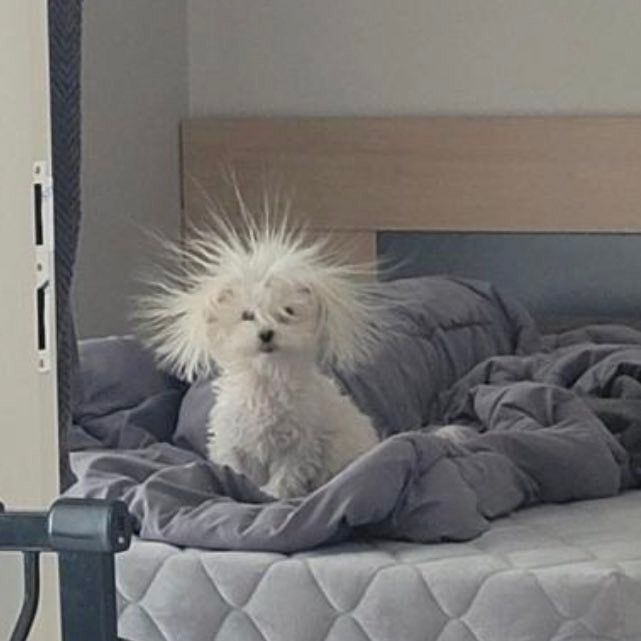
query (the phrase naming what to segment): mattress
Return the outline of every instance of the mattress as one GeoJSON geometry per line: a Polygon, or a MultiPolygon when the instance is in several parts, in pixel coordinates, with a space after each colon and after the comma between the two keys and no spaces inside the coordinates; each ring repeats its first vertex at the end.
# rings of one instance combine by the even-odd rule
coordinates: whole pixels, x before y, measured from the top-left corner
{"type": "Polygon", "coordinates": [[[437,641],[641,641],[641,490],[613,498],[531,508],[494,522],[490,530],[472,542],[424,545],[382,540],[357,541],[290,555],[253,552],[220,552],[177,548],[163,543],[135,540],[130,550],[117,557],[117,590],[120,636],[131,641],[437,641]]]}

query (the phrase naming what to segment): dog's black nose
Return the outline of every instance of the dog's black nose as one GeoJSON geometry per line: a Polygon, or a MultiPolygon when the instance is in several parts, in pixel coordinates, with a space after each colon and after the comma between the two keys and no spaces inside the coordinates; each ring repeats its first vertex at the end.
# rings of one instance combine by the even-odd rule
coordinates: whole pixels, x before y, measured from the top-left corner
{"type": "Polygon", "coordinates": [[[260,331],[258,335],[260,339],[263,343],[268,343],[272,340],[274,335],[274,331],[270,329],[266,329],[268,330],[264,330],[260,331]]]}

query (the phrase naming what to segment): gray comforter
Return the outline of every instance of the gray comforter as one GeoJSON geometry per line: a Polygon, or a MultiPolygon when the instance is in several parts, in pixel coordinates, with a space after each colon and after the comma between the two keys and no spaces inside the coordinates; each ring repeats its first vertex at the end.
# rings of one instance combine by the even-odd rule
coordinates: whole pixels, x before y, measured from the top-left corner
{"type": "Polygon", "coordinates": [[[206,415],[215,401],[209,380],[188,387],[160,372],[132,337],[85,341],[81,346],[81,366],[77,389],[72,461],[77,480],[69,495],[124,499],[136,520],[140,536],[181,545],[223,549],[296,551],[354,536],[372,535],[426,542],[469,539],[481,533],[492,519],[527,505],[611,496],[634,485],[641,420],[641,332],[616,326],[591,327],[542,338],[528,314],[516,303],[500,295],[488,284],[461,279],[421,278],[389,283],[400,303],[394,311],[389,340],[376,361],[356,372],[334,372],[346,390],[374,421],[384,440],[309,497],[274,502],[244,477],[204,459],[206,415]],[[450,421],[470,426],[479,434],[462,445],[434,436],[433,426],[450,421]]]}

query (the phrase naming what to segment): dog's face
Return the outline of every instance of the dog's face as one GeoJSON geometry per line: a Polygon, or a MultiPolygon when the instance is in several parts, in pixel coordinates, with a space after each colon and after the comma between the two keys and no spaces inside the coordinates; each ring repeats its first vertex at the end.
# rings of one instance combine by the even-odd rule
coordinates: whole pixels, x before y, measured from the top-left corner
{"type": "Polygon", "coordinates": [[[137,315],[148,346],[153,349],[160,364],[187,381],[212,376],[218,368],[227,370],[266,365],[294,364],[349,367],[371,358],[382,336],[381,305],[383,300],[371,283],[358,278],[360,268],[344,264],[340,254],[329,249],[323,239],[311,241],[301,232],[291,232],[284,225],[260,229],[250,224],[245,237],[224,226],[220,234],[197,236],[190,246],[172,250],[178,259],[175,271],[166,278],[151,283],[155,291],[140,299],[137,315]]]}
{"type": "Polygon", "coordinates": [[[216,361],[224,368],[233,365],[242,367],[250,364],[271,363],[292,359],[314,361],[318,347],[318,329],[320,306],[310,287],[304,284],[272,278],[261,282],[230,282],[219,286],[212,298],[207,315],[208,331],[211,342],[210,350],[216,361]]]}

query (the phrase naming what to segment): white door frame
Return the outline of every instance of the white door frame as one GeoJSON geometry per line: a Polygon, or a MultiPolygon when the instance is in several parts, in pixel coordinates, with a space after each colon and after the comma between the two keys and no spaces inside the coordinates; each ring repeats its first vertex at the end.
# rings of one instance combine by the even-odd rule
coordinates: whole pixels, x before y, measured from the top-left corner
{"type": "MultiPolygon", "coordinates": [[[[51,165],[47,8],[47,0],[1,0],[0,6],[0,427],[2,438],[0,449],[0,499],[11,509],[46,509],[58,493],[58,460],[53,259],[53,245],[35,250],[34,166],[40,162],[40,179],[45,174],[44,189],[51,165]],[[36,287],[39,283],[47,293],[47,354],[38,352],[36,287]]],[[[53,641],[59,638],[57,583],[53,557],[43,561],[42,595],[36,625],[30,638],[34,641],[53,641]]],[[[6,630],[11,627],[22,593],[22,582],[19,558],[0,556],[0,639],[6,638],[6,630]]]]}

